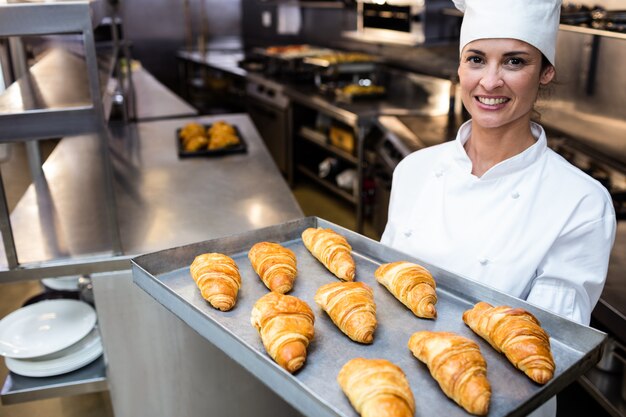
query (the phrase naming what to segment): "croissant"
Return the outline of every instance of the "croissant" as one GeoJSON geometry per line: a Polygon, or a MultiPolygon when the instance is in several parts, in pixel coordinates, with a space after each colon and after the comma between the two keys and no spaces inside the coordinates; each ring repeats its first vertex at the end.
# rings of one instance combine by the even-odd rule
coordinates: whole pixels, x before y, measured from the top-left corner
{"type": "Polygon", "coordinates": [[[314,297],[315,302],[326,311],[338,328],[354,341],[362,343],[372,343],[374,332],[377,326],[376,313],[376,308],[373,296],[373,290],[363,282],[337,282],[328,284],[319,288],[314,297]]]}
{"type": "Polygon", "coordinates": [[[207,300],[213,307],[223,311],[227,311],[233,308],[236,302],[239,289],[241,285],[241,279],[238,268],[234,260],[227,256],[219,253],[207,253],[196,256],[190,267],[190,271],[193,278],[201,292],[203,298],[207,300]]]}
{"type": "Polygon", "coordinates": [[[302,367],[306,359],[308,346],[314,335],[314,315],[307,303],[295,297],[274,292],[270,292],[258,300],[253,307],[251,314],[251,323],[259,332],[266,351],[279,365],[291,373],[302,367]]]}
{"type": "Polygon", "coordinates": [[[375,277],[379,283],[383,284],[393,295],[413,312],[416,316],[424,318],[435,318],[437,314],[435,306],[437,299],[435,290],[436,286],[434,279],[428,270],[417,264],[403,261],[383,264],[375,271],[375,277]]]}
{"type": "Polygon", "coordinates": [[[545,384],[553,377],[555,366],[550,347],[549,337],[536,318],[530,313],[520,308],[512,308],[508,306],[502,306],[494,307],[485,302],[479,302],[471,309],[464,312],[463,321],[476,333],[488,342],[499,352],[503,353],[512,364],[522,371],[531,379],[540,384],[545,384]]]}
{"type": "Polygon", "coordinates": [[[462,336],[449,332],[420,331],[413,334],[410,338],[408,346],[415,357],[426,364],[432,376],[439,384],[444,393],[462,407],[469,413],[477,415],[487,415],[491,394],[491,388],[486,376],[486,363],[476,343],[462,336]]]}
{"type": "Polygon", "coordinates": [[[316,228],[308,228],[302,234],[302,239],[305,246],[324,266],[340,279],[344,281],[353,281],[355,276],[355,264],[351,254],[352,249],[345,238],[337,233],[330,229],[316,228]]]}
{"type": "Polygon", "coordinates": [[[337,380],[352,405],[362,417],[413,417],[415,410],[415,401],[408,381],[403,371],[399,367],[384,359],[372,359],[356,358],[349,361],[343,366],[338,375],[337,380]]]}
{"type": "Polygon", "coordinates": [[[255,272],[259,275],[264,284],[272,291],[278,292],[283,294],[288,292],[293,288],[293,284],[297,273],[295,254],[290,250],[276,243],[264,242],[259,242],[250,249],[248,256],[255,272]]]}

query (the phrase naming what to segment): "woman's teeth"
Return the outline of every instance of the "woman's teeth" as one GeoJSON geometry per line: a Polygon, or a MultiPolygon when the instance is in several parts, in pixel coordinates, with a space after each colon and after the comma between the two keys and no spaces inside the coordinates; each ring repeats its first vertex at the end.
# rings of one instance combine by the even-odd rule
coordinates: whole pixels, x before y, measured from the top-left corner
{"type": "Polygon", "coordinates": [[[477,97],[479,102],[480,102],[487,105],[495,105],[504,103],[508,101],[510,99],[506,98],[491,98],[477,97]]]}

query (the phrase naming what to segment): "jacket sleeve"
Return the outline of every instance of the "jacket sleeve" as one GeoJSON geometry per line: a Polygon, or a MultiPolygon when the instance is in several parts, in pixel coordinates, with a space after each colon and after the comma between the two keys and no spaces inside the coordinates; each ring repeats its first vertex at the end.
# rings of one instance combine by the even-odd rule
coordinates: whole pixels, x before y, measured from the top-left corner
{"type": "Polygon", "coordinates": [[[585,325],[589,325],[592,311],[600,296],[606,280],[609,258],[615,237],[616,223],[613,207],[605,204],[604,215],[599,219],[587,222],[558,237],[537,268],[537,273],[527,298],[528,302],[585,325]]]}

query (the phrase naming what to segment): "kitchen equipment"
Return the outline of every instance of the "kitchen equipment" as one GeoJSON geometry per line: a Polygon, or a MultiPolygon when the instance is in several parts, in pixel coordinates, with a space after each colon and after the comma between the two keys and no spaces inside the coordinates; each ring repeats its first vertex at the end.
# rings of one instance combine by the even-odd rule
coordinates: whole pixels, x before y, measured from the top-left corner
{"type": "Polygon", "coordinates": [[[383,68],[379,63],[380,59],[372,55],[358,52],[346,52],[336,51],[329,54],[306,58],[302,61],[314,74],[314,82],[321,92],[330,94],[348,101],[355,97],[381,96],[380,92],[384,90],[383,84],[385,79],[383,68]]]}
{"type": "Polygon", "coordinates": [[[592,27],[599,29],[622,33],[626,33],[626,10],[607,10],[597,9],[592,12],[592,27]]]}
{"type": "Polygon", "coordinates": [[[93,328],[96,322],[96,314],[94,309],[89,305],[81,301],[64,299],[39,302],[19,309],[9,314],[0,321],[0,355],[13,358],[22,359],[33,358],[57,352],[77,342],[87,335],[93,328]]]}
{"type": "Polygon", "coordinates": [[[443,12],[454,7],[449,0],[388,0],[384,1],[372,0],[357,0],[357,32],[349,32],[345,35],[367,41],[381,43],[392,43],[409,45],[441,43],[457,40],[461,20],[456,13],[445,13],[443,12]]]}
{"type": "Polygon", "coordinates": [[[600,360],[597,364],[597,368],[603,371],[615,373],[623,371],[623,362],[620,358],[626,357],[626,349],[614,338],[609,336],[603,350],[600,360]]]}
{"type": "Polygon", "coordinates": [[[291,153],[291,104],[289,98],[285,95],[283,86],[262,76],[250,73],[247,78],[246,91],[248,96],[247,109],[249,115],[255,125],[280,171],[289,178],[291,174],[291,153]]]}
{"type": "Polygon", "coordinates": [[[575,26],[585,27],[622,33],[626,33],[626,10],[606,10],[600,6],[596,6],[592,8],[588,6],[570,3],[562,6],[561,12],[560,23],[575,26]]]}
{"type": "Polygon", "coordinates": [[[293,45],[284,45],[272,46],[264,48],[255,48],[251,51],[256,59],[261,59],[264,64],[264,69],[263,71],[266,75],[300,81],[310,81],[313,74],[304,62],[305,58],[331,54],[335,51],[327,48],[319,47],[306,44],[297,44],[293,45]]]}
{"type": "Polygon", "coordinates": [[[328,416],[356,416],[356,412],[334,380],[341,366],[352,357],[384,357],[404,369],[414,392],[420,393],[416,415],[466,416],[465,412],[446,397],[429,375],[427,370],[414,359],[405,345],[409,337],[416,330],[444,329],[458,333],[478,342],[489,366],[489,378],[494,389],[490,409],[490,416],[523,416],[547,400],[593,366],[599,358],[605,335],[598,331],[575,323],[490,288],[425,263],[437,281],[438,320],[420,320],[374,279],[374,272],[380,263],[404,260],[422,263],[421,261],[353,232],[319,218],[308,217],[258,230],[143,255],[132,260],[134,282],[175,315],[249,371],[305,415],[328,416]],[[294,252],[298,260],[298,276],[291,294],[305,301],[316,311],[315,338],[310,346],[305,366],[295,375],[288,374],[267,355],[257,331],[250,323],[251,306],[268,291],[253,270],[246,255],[251,246],[260,241],[277,241],[294,252]],[[309,227],[331,228],[346,237],[353,249],[358,281],[365,282],[373,289],[377,307],[378,328],[372,345],[363,345],[353,342],[337,329],[327,315],[320,313],[313,299],[319,286],[336,279],[310,254],[301,241],[301,232],[309,227]],[[536,316],[551,337],[552,350],[556,363],[556,374],[551,382],[542,386],[533,383],[464,324],[461,318],[464,311],[479,300],[525,308],[536,316]],[[189,274],[189,266],[196,255],[204,252],[220,252],[231,256],[238,264],[243,284],[240,297],[234,309],[226,313],[213,309],[201,296],[189,274]]]}
{"type": "Polygon", "coordinates": [[[374,166],[374,173],[375,189],[374,228],[378,235],[382,235],[387,222],[393,172],[400,161],[413,152],[423,148],[438,145],[454,138],[458,127],[463,121],[455,118],[444,112],[445,102],[449,100],[449,94],[445,94],[446,87],[425,79],[421,79],[411,83],[402,83],[389,94],[396,94],[400,91],[408,91],[408,94],[426,96],[429,104],[438,103],[425,113],[431,115],[397,116],[381,116],[377,118],[376,127],[375,146],[376,158],[374,166]],[[419,86],[426,88],[420,91],[419,86]]]}

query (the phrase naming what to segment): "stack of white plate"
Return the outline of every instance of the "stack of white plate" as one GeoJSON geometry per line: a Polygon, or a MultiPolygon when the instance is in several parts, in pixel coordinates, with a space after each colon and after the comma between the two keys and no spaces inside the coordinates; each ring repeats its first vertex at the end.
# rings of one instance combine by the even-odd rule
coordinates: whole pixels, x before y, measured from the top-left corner
{"type": "Polygon", "coordinates": [[[79,276],[64,276],[66,277],[52,278],[46,278],[41,280],[42,284],[46,287],[58,291],[79,291],[79,276]]]}
{"type": "Polygon", "coordinates": [[[97,327],[95,310],[88,304],[77,300],[60,299],[42,301],[19,309],[0,320],[0,355],[5,356],[6,367],[16,374],[32,377],[45,377],[63,374],[80,368],[92,362],[102,354],[103,348],[97,327]]]}

